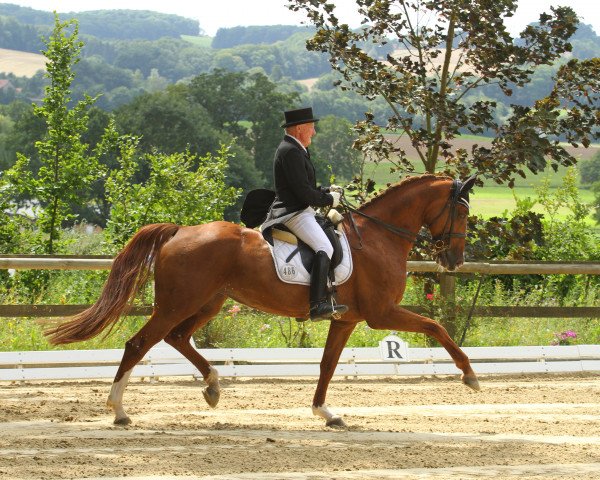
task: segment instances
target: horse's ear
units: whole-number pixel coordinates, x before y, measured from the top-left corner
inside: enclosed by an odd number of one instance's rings
[[[473,187],[477,179],[476,175],[472,175],[466,180],[462,183],[460,190],[460,194],[465,194],[469,192]]]

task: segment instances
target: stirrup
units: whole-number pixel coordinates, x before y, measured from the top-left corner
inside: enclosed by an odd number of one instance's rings
[[[346,313],[348,311],[348,307],[346,305],[342,305],[330,303],[326,301],[322,301],[310,308],[310,317],[311,321],[319,321],[332,318],[335,320],[339,320],[342,314]]]

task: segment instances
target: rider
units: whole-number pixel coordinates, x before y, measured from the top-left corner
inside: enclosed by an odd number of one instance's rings
[[[274,219],[283,224],[299,238],[315,251],[315,255],[311,273],[310,298],[310,319],[315,320],[330,317],[333,313],[343,314],[349,309],[344,305],[334,305],[327,301],[327,280],[333,248],[327,237],[315,219],[315,210],[311,207],[336,207],[340,200],[340,193],[323,187],[316,187],[315,169],[310,159],[310,154],[307,149],[316,133],[314,126],[318,119],[313,117],[312,107],[284,111],[285,122],[282,126],[285,130],[285,136],[276,151],[274,159],[274,176],[276,196],[271,208],[267,221],[272,224]]]

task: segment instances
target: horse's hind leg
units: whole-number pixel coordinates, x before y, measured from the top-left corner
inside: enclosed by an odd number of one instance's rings
[[[388,310],[375,315],[370,316],[366,319],[369,326],[374,329],[380,329],[402,331],[408,331],[426,334],[435,338],[448,352],[454,361],[457,368],[463,371],[462,380],[464,384],[477,391],[480,390],[479,383],[475,374],[471,367],[469,359],[448,334],[445,328],[435,321],[394,305]]]
[[[126,342],[124,354],[114,380],[107,402],[107,406],[113,409],[115,416],[114,423],[120,425],[126,425],[132,422],[124,410],[122,403],[123,394],[127,385],[132,370],[135,366],[144,356],[150,348],[163,339],[166,334],[171,330],[181,317],[163,315],[155,309],[148,322],[130,340]]]
[[[202,374],[208,386],[203,391],[204,397],[209,406],[214,408],[218,403],[220,396],[219,378],[217,370],[203,357],[196,350],[190,343],[190,339],[193,333],[205,324],[219,312],[226,298],[222,295],[218,295],[205,305],[193,316],[187,319],[170,331],[164,340],[175,348],[191,362]]]

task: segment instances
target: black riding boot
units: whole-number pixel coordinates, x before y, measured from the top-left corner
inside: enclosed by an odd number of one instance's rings
[[[310,316],[311,320],[324,319],[329,318],[334,314],[344,314],[349,308],[344,305],[333,305],[328,300],[327,283],[330,264],[330,260],[324,251],[318,251],[315,255],[312,267],[311,275],[310,296]]]

